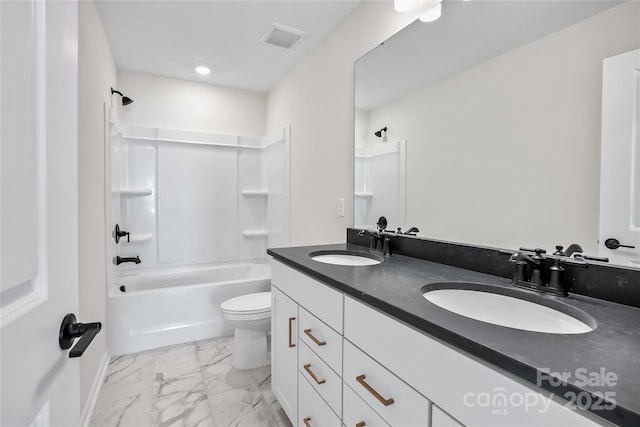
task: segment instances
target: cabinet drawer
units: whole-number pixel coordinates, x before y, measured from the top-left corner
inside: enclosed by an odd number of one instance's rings
[[[347,427],[360,427],[364,425],[366,427],[389,427],[389,425],[369,406],[347,385],[345,384],[343,388],[344,401],[343,416],[343,424]]]
[[[303,375],[299,372],[299,394],[298,398],[299,404],[299,415],[297,425],[299,427],[341,427],[341,421],[322,398],[315,390]]]
[[[301,307],[299,310],[299,330],[298,330],[300,341],[304,342],[332,368],[337,373],[341,375],[342,371],[342,336],[328,326],[323,322]]]
[[[389,371],[368,356],[345,339],[344,346],[344,365],[343,380],[372,408],[390,425],[408,427],[429,425],[429,401]]]
[[[300,373],[322,397],[339,417],[341,416],[342,402],[342,378],[337,374],[302,342],[299,343],[299,364],[298,368]]]
[[[340,334],[342,334],[343,328],[343,294],[331,288],[326,285],[307,276],[277,261],[272,260],[271,265],[272,282],[287,295],[316,316]]]

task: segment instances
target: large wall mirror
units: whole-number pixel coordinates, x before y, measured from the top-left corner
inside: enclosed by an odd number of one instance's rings
[[[378,189],[362,185],[362,165],[357,153],[383,151],[384,144],[404,144],[406,188],[395,189],[406,193],[406,208],[387,207],[389,228],[417,226],[424,237],[504,248],[541,247],[552,253],[556,245],[580,244],[587,255],[603,255],[599,242],[600,174],[603,60],[640,47],[640,3],[633,1],[444,1],[441,19],[431,23],[416,21],[357,61],[355,68],[356,168],[355,225],[374,227],[364,212],[373,205]],[[374,133],[386,128],[381,138]],[[383,174],[387,167],[375,168]],[[404,202],[396,195],[396,203]],[[397,171],[392,171],[397,182]]]

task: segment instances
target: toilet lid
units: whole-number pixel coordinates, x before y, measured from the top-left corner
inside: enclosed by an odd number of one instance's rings
[[[221,309],[228,312],[235,312],[252,313],[268,311],[271,309],[271,292],[262,292],[258,293],[255,293],[238,296],[225,301],[221,305]]]

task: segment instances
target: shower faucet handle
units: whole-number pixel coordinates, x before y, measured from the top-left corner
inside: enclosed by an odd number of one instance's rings
[[[130,242],[130,233],[126,231],[120,229],[119,224],[115,225],[113,236],[114,234],[114,239],[117,245],[119,242],[121,237],[127,237],[127,242]]]

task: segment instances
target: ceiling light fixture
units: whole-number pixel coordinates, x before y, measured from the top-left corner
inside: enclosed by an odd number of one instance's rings
[[[211,72],[210,68],[206,66],[201,65],[195,67],[195,71],[199,74],[204,76],[205,75],[209,75]]]
[[[438,4],[430,9],[421,16],[419,18],[420,21],[425,22],[433,22],[437,20],[441,17],[442,13],[442,2],[441,0]]]
[[[394,7],[395,11],[400,12],[407,12],[412,10],[416,5],[416,0],[394,0]]]

